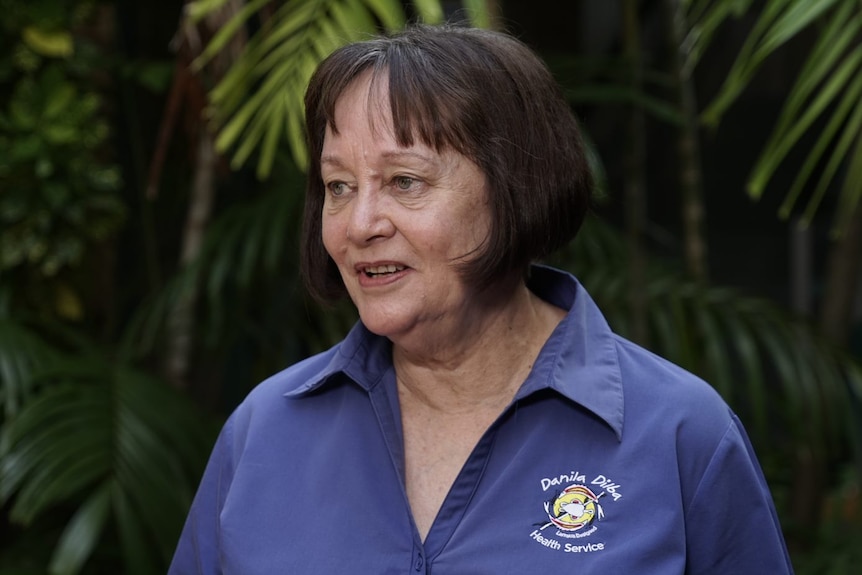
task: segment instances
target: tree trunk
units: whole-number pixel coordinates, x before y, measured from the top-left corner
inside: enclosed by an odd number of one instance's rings
[[[820,329],[825,336],[838,345],[846,345],[852,321],[862,258],[862,202],[858,202],[854,213],[842,235],[832,242],[828,259],[826,283],[820,311]]]
[[[685,66],[686,57],[682,50],[686,27],[685,12],[680,0],[664,0],[663,9],[670,44],[671,62],[671,73],[676,104],[682,116],[683,124],[677,133],[676,149],[679,171],[686,270],[699,282],[706,282],[708,278],[707,247],[704,231],[704,206],[699,137],[699,122],[695,95],[690,75]]]
[[[645,346],[648,342],[646,286],[646,254],[642,244],[647,218],[647,205],[645,179],[645,121],[644,112],[635,102],[629,105],[627,132],[624,154],[625,177],[624,184],[625,220],[629,261],[629,298],[631,314],[630,337],[635,341]],[[643,68],[640,33],[640,21],[637,0],[625,0],[623,7],[623,39],[625,56],[629,69],[629,88],[632,93],[642,92],[643,80]]]
[[[210,219],[215,192],[214,180],[217,158],[212,137],[203,125],[199,131],[198,143],[186,222],[183,234],[179,268],[186,268],[199,256],[207,225]],[[194,313],[198,298],[199,288],[195,284],[179,298],[168,321],[167,330],[166,370],[168,379],[176,388],[184,389],[188,387],[188,373],[193,349]]]
[[[212,211],[215,193],[215,177],[218,160],[213,136],[206,127],[202,116],[207,102],[206,86],[217,84],[227,71],[230,62],[235,61],[246,41],[245,34],[239,33],[232,38],[226,49],[210,62],[206,72],[200,72],[196,75],[186,74],[179,83],[179,94],[174,97],[184,99],[196,130],[197,147],[186,222],[183,233],[179,269],[187,268],[198,258]],[[165,369],[167,378],[176,388],[185,389],[189,387],[189,373],[194,349],[195,313],[200,288],[195,282],[178,299],[167,324]],[[186,72],[189,65],[199,55],[212,35],[242,9],[243,0],[228,0],[221,9],[208,15],[202,23],[195,24],[184,10],[175,39],[179,62],[176,73]],[[178,101],[168,105],[166,126],[172,126],[176,119]],[[148,193],[154,193],[156,176],[151,175]],[[161,144],[163,153],[168,145],[165,140]]]

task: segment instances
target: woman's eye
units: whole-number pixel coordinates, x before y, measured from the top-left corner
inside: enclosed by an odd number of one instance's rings
[[[333,196],[340,196],[344,194],[347,190],[347,186],[344,182],[336,181],[328,184],[327,187],[329,188],[330,192]]]
[[[413,185],[416,179],[406,176],[400,176],[395,178],[394,182],[397,188],[404,191],[409,190]]]

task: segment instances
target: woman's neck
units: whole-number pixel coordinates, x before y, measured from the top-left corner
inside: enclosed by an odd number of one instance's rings
[[[487,409],[499,411],[509,403],[517,390],[528,375],[538,354],[565,312],[538,298],[522,284],[507,297],[494,304],[475,309],[457,332],[437,340],[437,345],[426,340],[425,345],[412,349],[393,343],[393,357],[402,401],[410,402],[413,406],[453,415]]]

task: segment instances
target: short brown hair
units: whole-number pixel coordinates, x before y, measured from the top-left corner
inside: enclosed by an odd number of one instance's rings
[[[411,146],[416,138],[438,151],[450,147],[478,164],[487,180],[492,216],[491,232],[477,256],[461,265],[465,280],[482,289],[526,270],[529,264],[560,248],[576,236],[589,205],[592,182],[577,122],[559,87],[542,61],[520,41],[504,33],[450,25],[440,26],[415,25],[402,32],[344,46],[325,59],[312,76],[305,96],[307,141],[310,160],[303,220],[301,263],[306,286],[317,299],[331,302],[346,293],[340,274],[323,246],[321,217],[325,191],[319,168],[326,126],[337,132],[333,112],[342,93],[363,73],[370,70],[375,78],[388,74],[388,88],[396,141],[402,146]]]

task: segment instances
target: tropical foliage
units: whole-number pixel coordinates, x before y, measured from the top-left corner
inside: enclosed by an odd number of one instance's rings
[[[205,114],[215,133],[216,149],[230,159],[230,169],[220,170],[213,212],[194,260],[180,264],[175,253],[184,224],[183,211],[194,207],[188,156],[161,149],[168,165],[160,196],[142,204],[134,182],[145,180],[142,169],[114,154],[109,85],[140,63],[114,61],[86,34],[99,5],[87,0],[0,1],[0,281],[0,573],[163,573],[220,420],[258,380],[339,339],[356,317],[349,305],[323,310],[306,299],[297,276],[298,225],[306,158],[301,127],[303,86],[317,62],[337,45],[418,19],[436,23],[447,17],[443,1],[347,0],[200,0],[186,4],[179,26],[188,45],[203,31],[192,67],[210,89]],[[796,317],[776,303],[691,278],[673,261],[652,254],[637,289],[644,297],[649,346],[713,383],[747,421],[782,513],[794,504],[800,451],[816,449],[829,467],[829,490],[816,525],[795,525],[783,514],[789,535],[801,529],[825,551],[794,549],[799,573],[841,573],[860,560],[858,547],[847,544],[859,532],[857,450],[862,446],[862,373],[845,345],[820,336],[809,318]],[[808,28],[817,36],[776,128],[752,174],[750,192],[760,196],[793,145],[802,146],[816,133],[782,213],[787,213],[807,193],[807,218],[838,182],[844,181],[835,225],[842,230],[860,186],[860,3],[851,0],[793,1],[687,0],[677,3],[685,17],[682,72],[690,80],[723,26],[745,14],[757,14],[757,20],[723,87],[702,117],[712,126],[729,111],[769,56]],[[578,241],[553,259],[556,264],[576,271],[619,332],[633,333],[631,251],[616,227],[599,215],[590,220]],[[656,93],[665,80],[652,69],[647,88],[630,84],[620,60],[588,63],[592,73],[580,74],[586,60],[550,58],[574,105],[635,107],[674,127],[691,120],[673,99]],[[191,369],[186,388],[172,387],[164,366],[174,340],[168,337],[180,303],[191,301]],[[473,0],[459,4],[473,24],[488,26],[493,22],[489,1]],[[148,85],[164,93],[168,85],[148,73]],[[605,170],[598,148],[592,148],[597,174]],[[206,28],[216,12],[224,16],[216,28]],[[608,197],[616,194],[607,178],[600,177]]]
[[[731,288],[705,285],[686,277],[670,262],[652,261],[642,290],[646,293],[651,347],[664,356],[707,379],[743,416],[756,443],[766,453],[785,453],[803,439],[813,440],[819,450],[836,455],[849,448],[848,437],[861,441],[859,413],[854,410],[854,401],[862,397],[862,367],[845,351],[831,344],[806,322],[767,300],[747,296]],[[566,250],[556,255],[554,263],[575,271],[596,299],[616,331],[628,335],[632,329],[626,278],[620,271],[627,269],[629,256],[619,233],[600,220],[591,219],[579,240]],[[782,397],[782,410],[774,410],[775,397]],[[806,427],[797,426],[798,421],[806,421]]]
[[[0,66],[0,93],[4,95],[0,109],[0,182],[3,192],[0,196],[0,275],[17,278],[14,287],[32,299],[40,298],[59,315],[73,319],[81,313],[77,295],[63,279],[64,273],[81,263],[89,246],[106,239],[120,225],[126,210],[117,193],[121,183],[118,166],[98,157],[108,135],[108,124],[99,113],[100,98],[88,84],[95,63],[86,54],[75,56],[69,28],[87,14],[66,9],[50,14],[45,2],[24,5],[4,0],[0,5],[4,13]]]
[[[190,401],[143,371],[113,358],[116,350],[88,340],[86,324],[92,319],[85,300],[94,296],[86,269],[101,262],[94,256],[122,225],[128,209],[120,194],[120,168],[105,151],[110,132],[103,98],[93,86],[102,64],[96,47],[70,31],[86,23],[96,7],[91,3],[48,0],[26,3],[0,1],[3,14],[0,65],[0,336],[0,488],[2,548],[0,552],[0,572],[77,573],[104,541],[116,540],[123,550],[128,573],[159,572],[170,556],[213,432]],[[15,544],[36,546],[36,552],[16,558]],[[25,527],[23,532],[6,527],[7,520]]]
[[[790,216],[808,182],[820,167],[816,187],[809,192],[802,218],[803,223],[810,223],[839,170],[843,168],[847,172],[835,211],[835,230],[840,231],[847,227],[862,194],[862,59],[862,6],[854,0],[828,0],[808,2],[793,0],[769,0],[763,8],[720,92],[704,113],[704,120],[713,127],[743,91],[767,58],[795,37],[810,28],[815,28],[817,38],[797,76],[777,124],[751,174],[747,190],[752,197],[760,198],[781,163],[804,136],[819,132],[780,208],[780,215],[785,218]],[[730,14],[738,14],[750,8],[751,1],[723,2],[689,0],[692,29],[688,42],[690,49],[690,65],[694,66],[703,48],[718,25]]]
[[[318,62],[338,46],[367,37],[380,29],[394,30],[404,27],[406,19],[401,3],[396,0],[365,1],[361,0],[302,0],[293,2],[285,2],[264,22],[261,30],[250,41],[227,75],[210,94],[214,121],[220,130],[216,148],[224,152],[239,143],[233,155],[232,167],[239,168],[255,150],[260,151],[257,169],[258,175],[264,177],[271,172],[275,152],[283,134],[287,136],[297,165],[305,166],[307,162],[302,131],[304,89]],[[270,0],[256,0],[248,3],[210,42],[197,61],[197,66],[203,66],[227,44]],[[439,1],[426,1],[412,3],[421,20],[431,23],[440,22],[444,15]],[[224,4],[224,0],[192,3],[191,17],[197,21]]]

